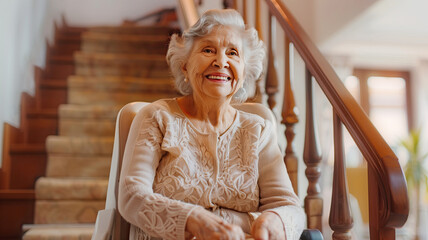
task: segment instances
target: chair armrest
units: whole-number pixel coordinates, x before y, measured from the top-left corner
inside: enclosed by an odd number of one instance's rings
[[[106,209],[98,211],[95,227],[91,240],[106,240],[111,239],[111,234],[112,236],[114,218],[116,213],[116,209]]]
[[[316,229],[305,229],[302,234],[300,238],[300,240],[323,240],[323,237],[320,231]]]

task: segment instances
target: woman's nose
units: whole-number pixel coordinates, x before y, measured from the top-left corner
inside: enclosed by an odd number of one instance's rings
[[[229,66],[227,58],[227,56],[225,56],[225,54],[218,53],[214,61],[213,62],[213,66],[220,68],[228,68]]]

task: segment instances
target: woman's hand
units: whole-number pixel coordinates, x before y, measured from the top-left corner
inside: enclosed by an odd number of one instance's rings
[[[282,221],[278,215],[272,212],[264,212],[255,220],[252,226],[252,235],[255,240],[286,240],[285,232]]]
[[[224,221],[219,217],[212,213],[202,208],[197,208],[192,211],[187,220],[186,225],[186,231],[192,234],[198,240],[215,240],[219,239],[224,240],[245,240],[245,235],[241,228],[236,225],[230,224]]]

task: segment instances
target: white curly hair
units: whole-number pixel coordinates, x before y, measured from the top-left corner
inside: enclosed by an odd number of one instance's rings
[[[261,76],[265,60],[266,50],[263,42],[259,39],[257,31],[253,28],[247,28],[244,23],[243,19],[239,13],[235,10],[230,9],[220,10],[207,10],[197,22],[180,36],[177,34],[172,35],[167,54],[166,59],[172,74],[175,79],[175,84],[177,89],[181,94],[186,95],[191,94],[193,90],[189,82],[184,81],[185,77],[182,71],[182,67],[186,64],[195,39],[207,35],[212,31],[214,27],[221,26],[226,26],[233,27],[240,30],[243,41],[244,63],[245,80],[243,85],[244,91],[239,91],[232,97],[236,102],[244,102],[247,98],[247,92],[254,92],[256,80]]]

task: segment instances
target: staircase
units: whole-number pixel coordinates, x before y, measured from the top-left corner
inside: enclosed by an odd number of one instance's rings
[[[24,240],[42,239],[90,239],[98,210],[104,209],[114,134],[115,118],[120,108],[128,102],[137,101],[145,101],[149,102],[162,98],[178,96],[174,89],[165,58],[170,34],[177,30],[166,27],[146,26],[125,26],[123,27],[96,27],[88,29],[80,34],[80,38],[76,38],[74,45],[81,41],[81,49],[73,53],[73,58],[64,57],[62,61],[74,61],[75,72],[67,78],[67,104],[60,105],[58,111],[58,135],[49,135],[46,140],[47,162],[46,175],[38,179],[35,186],[35,209],[34,224],[24,226]]]

